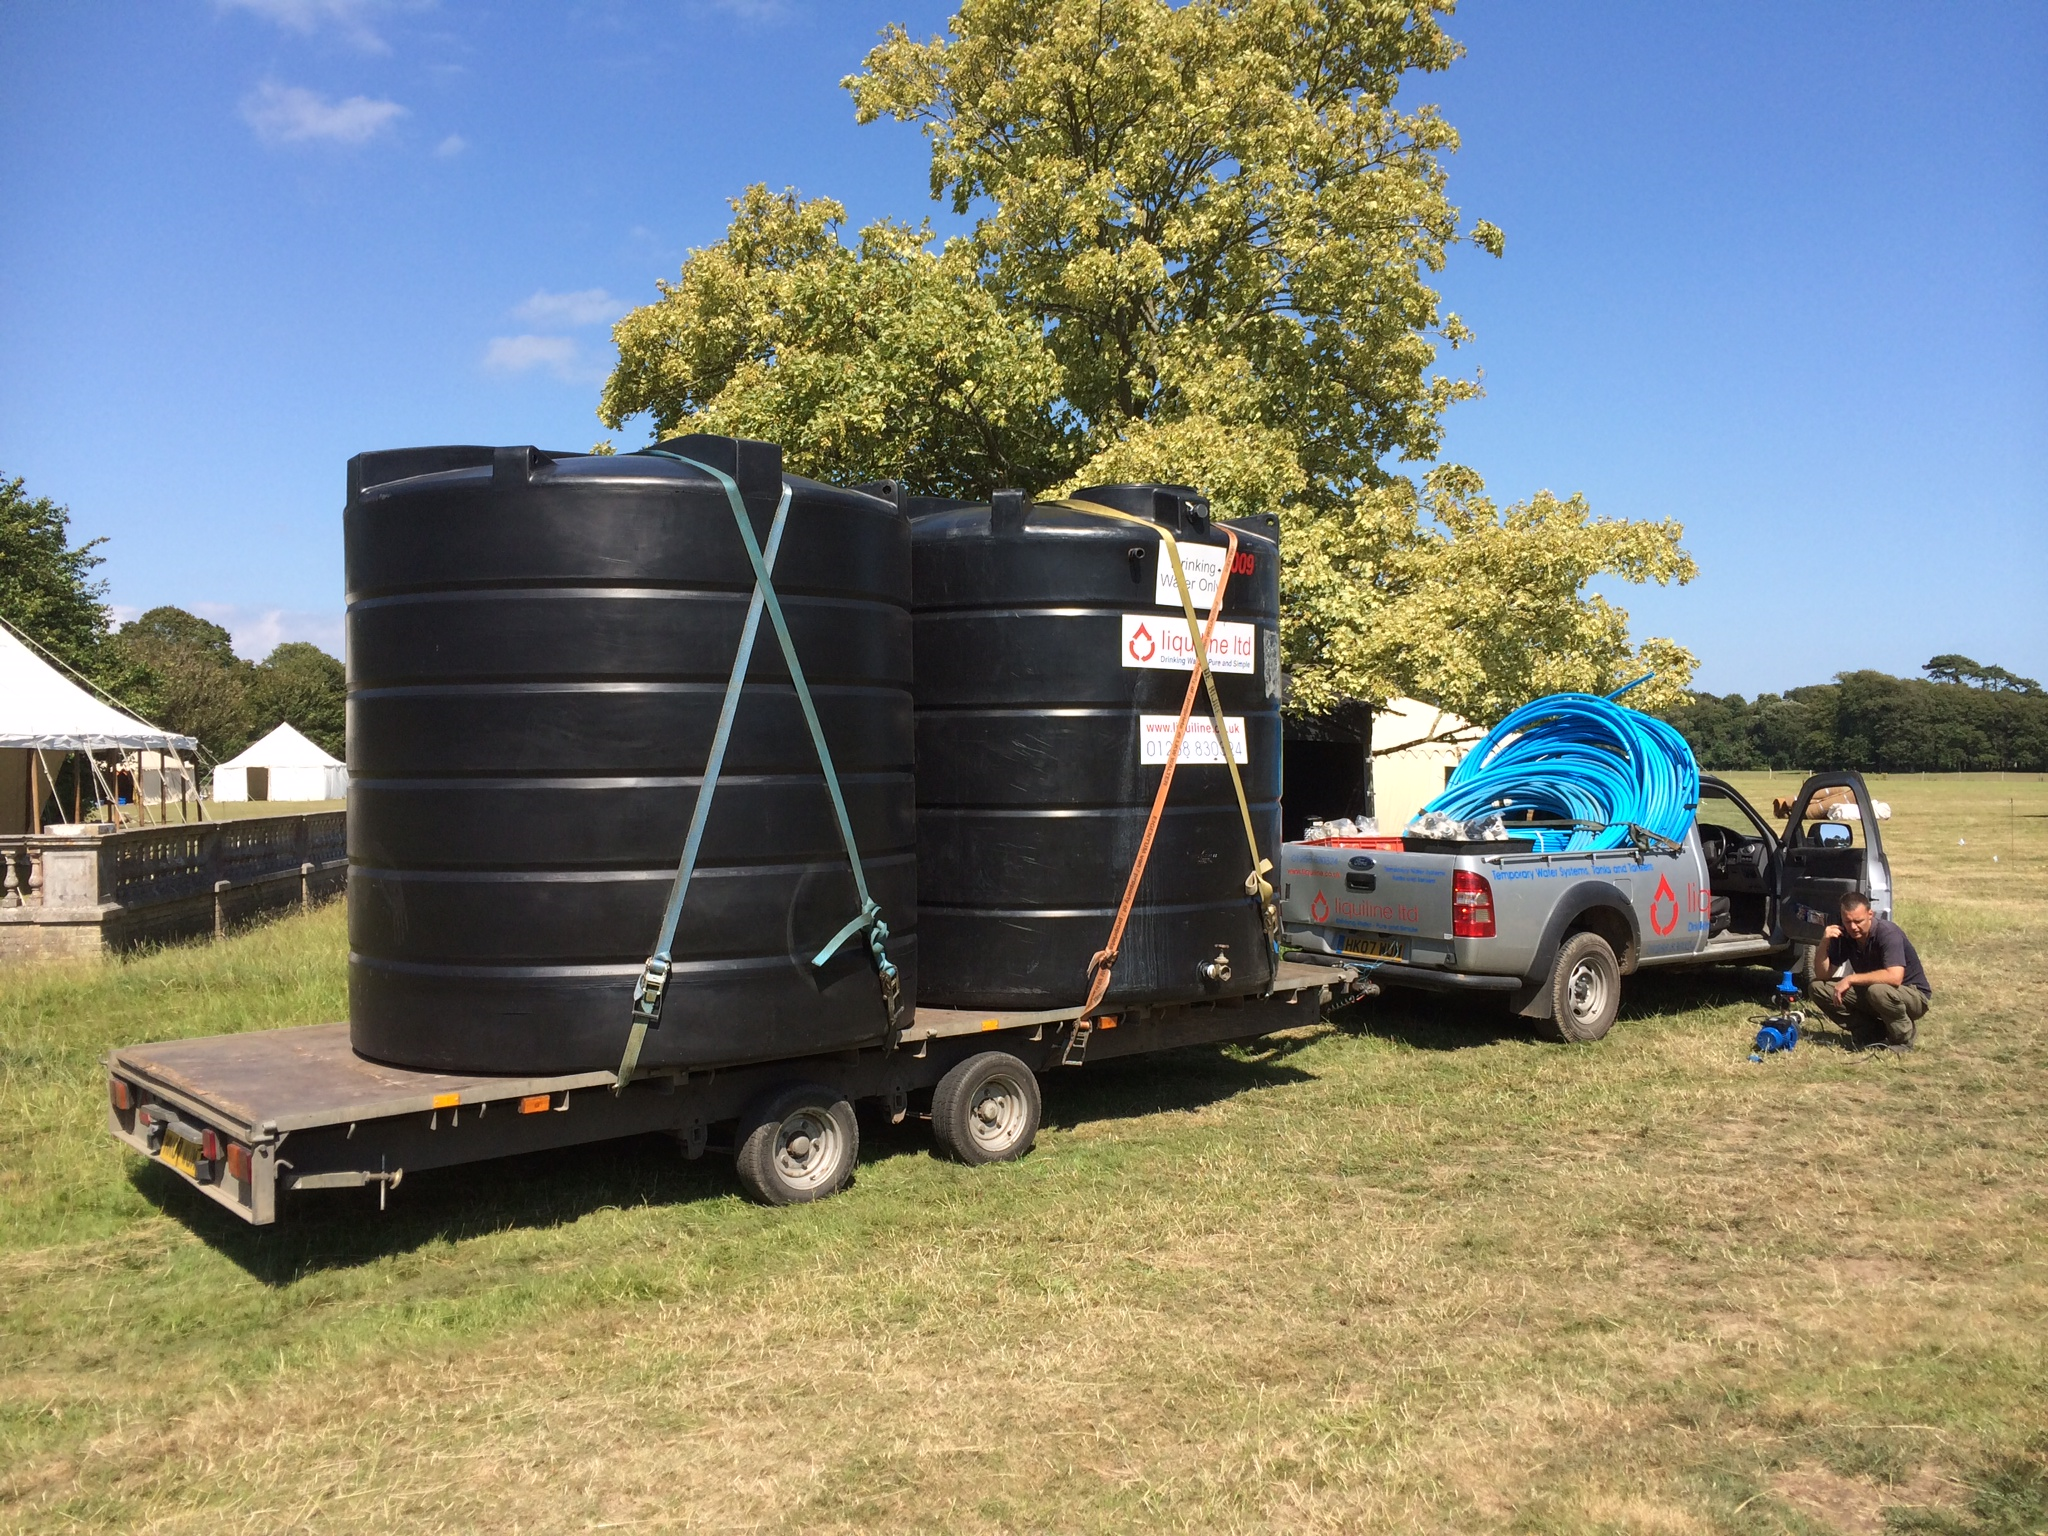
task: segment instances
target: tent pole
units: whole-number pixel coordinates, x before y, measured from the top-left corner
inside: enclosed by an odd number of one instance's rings
[[[166,761],[168,754],[159,748],[159,779],[157,803],[159,825],[167,825],[168,821],[165,804],[166,796],[165,781]]]
[[[31,751],[28,755],[29,774],[28,778],[30,806],[29,824],[32,834],[40,835],[42,829],[40,817],[41,798],[38,789],[38,765],[40,758],[40,751]]]
[[[72,752],[74,775],[74,812],[72,820],[74,825],[82,821],[82,803],[81,788],[83,775],[78,770],[77,758],[78,754]]]

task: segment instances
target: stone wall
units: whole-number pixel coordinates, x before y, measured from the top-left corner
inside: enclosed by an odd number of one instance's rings
[[[64,835],[0,837],[0,961],[94,954],[206,933],[215,933],[267,911],[314,904],[346,889],[346,812],[337,811]]]

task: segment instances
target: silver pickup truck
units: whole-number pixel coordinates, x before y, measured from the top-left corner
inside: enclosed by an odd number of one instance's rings
[[[1598,852],[1539,853],[1530,839],[1450,843],[1419,839],[1348,839],[1284,844],[1282,912],[1288,943],[1303,955],[1372,961],[1372,981],[1433,991],[1496,994],[1519,1014],[1547,1022],[1563,1041],[1584,1042],[1604,1037],[1617,1015],[1623,978],[1647,967],[1772,961],[1798,970],[1846,891],[1861,891],[1881,916],[1891,914],[1892,882],[1870,796],[1860,774],[1818,774],[1802,784],[1781,833],[1773,830],[1736,790],[1717,778],[1703,777],[1695,823],[1679,844],[1636,831],[1622,848]],[[1857,814],[1821,811],[1821,804],[1848,801]]]

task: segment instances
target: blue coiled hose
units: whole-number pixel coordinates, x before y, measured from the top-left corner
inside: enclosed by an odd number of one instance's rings
[[[1635,827],[1676,842],[1692,827],[1699,796],[1699,769],[1689,745],[1672,726],[1599,696],[1564,692],[1537,700],[1509,714],[1460,764],[1442,794],[1425,807],[1465,821],[1496,812],[1505,816],[1512,836],[1532,840],[1543,851],[1612,849],[1630,841]],[[1590,823],[1576,827],[1518,828],[1514,823],[1532,811],[1535,821]]]

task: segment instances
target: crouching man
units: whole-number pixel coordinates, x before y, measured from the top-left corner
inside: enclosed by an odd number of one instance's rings
[[[1845,1026],[1859,1045],[1884,1045],[1896,1050],[1912,1049],[1919,1021],[1931,1004],[1931,986],[1912,943],[1896,924],[1875,915],[1866,896],[1851,892],[1840,899],[1841,924],[1828,926],[1815,954],[1808,998],[1829,1018]]]

